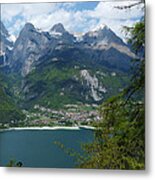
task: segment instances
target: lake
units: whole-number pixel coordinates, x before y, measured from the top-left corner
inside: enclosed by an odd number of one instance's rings
[[[18,130],[0,131],[0,166],[6,166],[10,160],[14,160],[22,162],[23,167],[33,167],[56,168],[72,168],[76,167],[77,163],[76,162],[76,158],[70,156],[63,151],[65,150],[61,148],[54,142],[58,142],[64,145],[65,149],[71,148],[75,150],[75,152],[84,153],[81,148],[81,144],[86,143],[92,142],[94,137],[94,131],[90,129],[81,128],[77,129],[60,129],[44,130],[32,129]]]

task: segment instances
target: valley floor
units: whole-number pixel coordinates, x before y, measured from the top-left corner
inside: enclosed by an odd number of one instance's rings
[[[81,127],[90,128],[93,126],[94,122],[99,121],[100,117],[98,111],[98,106],[95,104],[90,105],[88,104],[78,104],[80,105],[74,104],[67,104],[61,109],[53,109],[44,107],[39,105],[35,105],[33,109],[34,110],[29,111],[23,110],[23,114],[24,113],[26,117],[24,121],[19,121],[18,124],[13,121],[11,121],[11,123],[4,124],[0,124],[1,129],[7,129],[11,128],[15,129],[21,129],[21,128],[25,129],[29,128],[36,129],[55,129],[59,128],[76,129]]]

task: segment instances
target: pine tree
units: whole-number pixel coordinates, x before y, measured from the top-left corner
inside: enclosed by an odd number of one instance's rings
[[[122,169],[145,169],[145,108],[144,101],[145,77],[145,56],[144,52],[145,44],[145,30],[144,19],[140,22],[135,24],[133,28],[127,29],[130,31],[131,37],[129,41],[138,57],[133,60],[133,69],[134,73],[129,86],[122,93],[117,96],[111,98],[100,107],[100,113],[102,118],[101,122],[96,124],[97,129],[95,133],[95,139],[93,143],[84,146],[84,150],[90,155],[86,158],[81,159],[80,167],[83,168]]]

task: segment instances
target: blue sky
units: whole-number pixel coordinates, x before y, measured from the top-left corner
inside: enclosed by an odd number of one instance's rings
[[[111,28],[116,34],[124,39],[124,35],[122,32],[122,26],[131,26],[135,23],[140,20],[143,15],[142,4],[141,6],[137,6],[131,9],[125,10],[120,10],[114,7],[119,6],[128,5],[133,3],[133,1],[129,0],[123,2],[119,1],[114,3],[112,0],[109,2],[89,2],[55,3],[46,3],[12,4],[2,4],[1,9],[1,19],[6,27],[12,35],[17,36],[21,29],[22,29],[26,22],[32,22],[36,28],[39,28],[47,32],[54,24],[58,23],[62,23],[67,30],[73,33],[84,33],[93,29],[101,24],[105,24]]]
[[[76,3],[77,10],[86,10],[84,9],[92,10],[97,6],[99,2],[88,2],[90,3],[86,2],[81,2],[83,3],[80,2],[78,3]]]
[[[71,4],[70,8],[67,9],[77,11],[88,10],[92,10],[100,3],[96,1],[97,2],[93,1],[95,2],[79,2],[73,3],[72,2],[73,6]],[[66,4],[67,3],[62,3],[61,2],[62,6]]]

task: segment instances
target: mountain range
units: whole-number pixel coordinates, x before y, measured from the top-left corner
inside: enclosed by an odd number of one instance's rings
[[[106,99],[120,92],[127,85],[129,80],[131,59],[135,58],[134,54],[126,43],[119,37],[107,26],[102,24],[102,25],[84,34],[73,34],[67,31],[61,23],[56,24],[48,31],[43,31],[34,27],[34,25],[30,23],[26,23],[15,42],[12,41],[9,33],[2,22],[0,22],[0,73],[1,79],[5,79],[5,82],[1,80],[1,91],[6,94],[19,109],[27,109],[31,111],[36,104],[57,109],[62,108],[66,104],[88,103],[89,104],[101,104]]]

